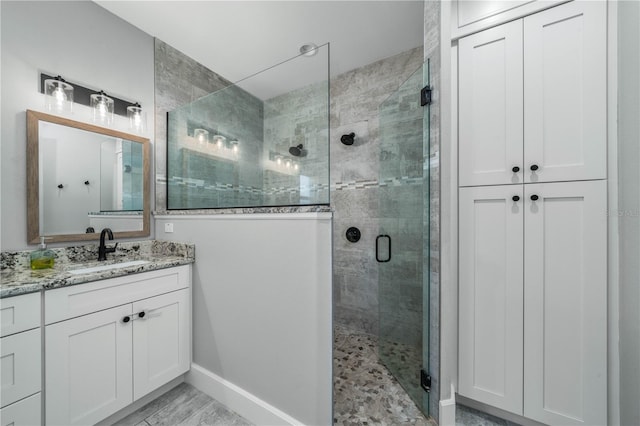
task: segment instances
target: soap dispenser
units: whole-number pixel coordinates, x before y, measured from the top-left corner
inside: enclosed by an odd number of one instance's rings
[[[30,258],[30,265],[33,270],[52,268],[54,266],[55,256],[53,250],[47,248],[46,245],[44,236],[41,236],[41,242],[39,248],[31,253]]]

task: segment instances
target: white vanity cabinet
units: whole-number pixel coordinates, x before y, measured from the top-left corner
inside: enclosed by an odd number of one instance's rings
[[[190,368],[191,350],[190,267],[187,265],[47,291],[45,295],[45,359],[46,425],[94,424],[125,407],[146,394],[184,373]]]
[[[41,384],[41,293],[35,293],[29,294],[0,299],[0,308],[2,335],[0,342],[0,380],[1,384],[0,395],[0,418],[2,426],[41,425],[41,400],[40,396]]]

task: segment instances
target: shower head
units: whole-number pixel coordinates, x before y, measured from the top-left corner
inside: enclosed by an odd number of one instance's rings
[[[355,134],[353,131],[352,133],[346,134],[341,136],[341,142],[345,145],[349,146],[354,144],[355,138]]]
[[[306,154],[306,150],[303,149],[303,144],[299,144],[299,145],[292,147],[289,148],[289,153],[294,156],[299,157],[304,157]]]

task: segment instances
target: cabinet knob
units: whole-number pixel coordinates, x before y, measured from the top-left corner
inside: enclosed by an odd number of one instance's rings
[[[533,201],[537,201],[539,198],[539,196],[535,194],[531,195],[530,199]]]
[[[518,173],[520,171],[520,167],[516,166],[512,167],[512,172],[514,173]]]
[[[142,310],[138,315],[139,318],[144,318],[145,314],[144,310],[143,312]]]
[[[530,170],[533,171],[537,171],[539,168],[539,166],[535,164],[533,164],[530,166]]]
[[[518,195],[514,195],[512,198],[513,201],[516,202],[520,200],[520,197]]]
[[[131,319],[130,316],[125,316],[122,320],[123,323],[128,323],[130,320]]]

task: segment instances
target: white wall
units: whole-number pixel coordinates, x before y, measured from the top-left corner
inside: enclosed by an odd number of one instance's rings
[[[636,1],[619,1],[618,6],[618,86],[618,153],[619,209],[612,214],[618,214],[620,247],[620,273],[619,277],[620,299],[620,425],[640,425],[640,334],[640,130],[640,30],[638,26],[640,19],[640,3]]]
[[[1,1],[1,10],[1,141],[1,208],[0,247],[4,250],[28,249],[26,234],[26,109],[44,110],[42,96],[39,92],[39,72],[63,76],[67,80],[92,88],[101,89],[114,96],[127,100],[140,102],[147,111],[152,111],[154,104],[154,53],[153,38],[89,1],[43,1],[39,2]],[[83,121],[82,107],[73,119]],[[149,121],[147,126],[153,130],[153,122]],[[152,206],[154,190],[151,186]],[[153,114],[148,114],[148,119],[152,120]]]
[[[244,392],[283,413],[275,424],[295,423],[312,425],[332,423],[331,238],[331,221],[329,213],[186,216],[161,216],[156,221],[158,238],[196,243],[196,261],[193,271],[193,362],[203,369],[241,388]],[[196,386],[213,393],[215,398],[257,424],[274,424],[264,409],[259,414],[252,413],[251,397],[237,403],[236,396],[216,379],[209,385],[196,380]],[[164,223],[174,223],[174,233],[164,233]]]

